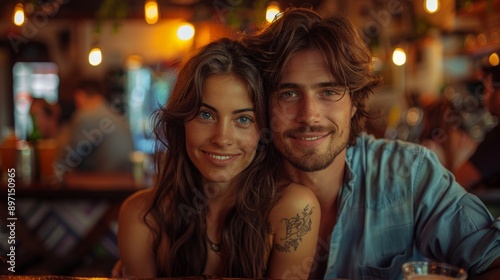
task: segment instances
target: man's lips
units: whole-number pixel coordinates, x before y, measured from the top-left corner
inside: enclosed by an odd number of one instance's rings
[[[311,141],[317,140],[323,137],[325,137],[329,134],[323,134],[319,135],[293,135],[290,137],[298,140]]]
[[[295,143],[300,146],[313,147],[317,146],[323,143],[327,138],[330,133],[324,133],[320,134],[297,134],[288,136],[292,139],[292,141]]]

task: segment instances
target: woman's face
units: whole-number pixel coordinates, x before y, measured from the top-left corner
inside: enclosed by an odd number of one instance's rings
[[[202,90],[202,104],[195,118],[185,123],[186,143],[187,154],[193,163],[202,175],[205,182],[214,182],[221,183],[230,182],[250,164],[255,156],[259,138],[259,133],[252,101],[244,83],[232,74],[225,75],[215,75],[206,79]]]

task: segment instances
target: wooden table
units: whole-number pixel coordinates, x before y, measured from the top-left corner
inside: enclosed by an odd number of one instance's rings
[[[51,203],[55,201],[70,201],[85,200],[95,202],[105,201],[109,205],[94,225],[78,243],[69,256],[63,258],[55,256],[51,251],[46,249],[43,243],[29,228],[20,216],[16,215],[16,244],[20,244],[25,248],[29,248],[29,252],[23,258],[15,259],[18,268],[37,259],[42,262],[37,264],[53,275],[68,275],[83,259],[109,230],[110,226],[117,218],[119,209],[123,200],[138,190],[145,187],[136,185],[129,174],[79,174],[75,173],[67,177],[64,183],[56,184],[45,184],[35,183],[27,185],[15,184],[15,200],[16,204],[23,200],[35,198],[42,203]],[[8,223],[10,217],[7,211],[7,199],[0,199],[0,218]],[[0,189],[5,195],[7,191],[7,185],[3,182]]]

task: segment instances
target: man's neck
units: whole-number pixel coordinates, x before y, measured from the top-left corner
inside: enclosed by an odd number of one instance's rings
[[[338,195],[343,182],[345,166],[346,150],[345,148],[327,168],[319,171],[311,172],[306,172],[298,169],[285,162],[286,169],[293,182],[301,184],[310,188],[315,194],[321,206],[321,219],[316,256],[315,257],[315,264],[309,276],[310,279],[322,279],[326,271],[328,258],[325,258],[329,252],[330,237],[337,221],[338,209]]]
[[[287,162],[285,162],[286,169],[293,182],[306,186],[314,192],[320,202],[323,213],[323,208],[330,209],[336,204],[338,194],[342,185],[344,175],[346,150],[342,151],[328,167],[320,171],[308,172],[300,170],[294,167]]]

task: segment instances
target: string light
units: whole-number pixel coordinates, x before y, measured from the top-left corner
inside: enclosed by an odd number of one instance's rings
[[[488,60],[491,66],[498,66],[500,62],[499,55],[495,52],[493,53],[489,56]]]
[[[154,24],[158,21],[159,15],[159,13],[158,4],[156,0],[146,0],[144,8],[145,15],[145,19],[148,24]]]
[[[195,33],[195,29],[193,25],[188,23],[183,23],[177,30],[177,37],[181,40],[185,41],[189,40],[193,37]]]
[[[25,17],[24,8],[22,3],[18,3],[15,7],[14,9],[13,18],[13,23],[18,26],[22,26],[23,25],[25,21]]]
[[[102,60],[102,53],[100,48],[99,47],[95,47],[91,49],[88,56],[89,64],[93,66],[96,66],[101,64]]]
[[[427,13],[432,14],[436,13],[439,10],[440,6],[439,0],[425,0],[424,3],[424,8]]]
[[[406,56],[405,51],[401,48],[396,48],[393,53],[392,58],[394,64],[398,66],[401,66],[405,64],[406,60]]]
[[[276,15],[280,13],[280,9],[278,3],[274,2],[270,2],[266,10],[266,20],[267,22],[271,22],[275,19]]]

